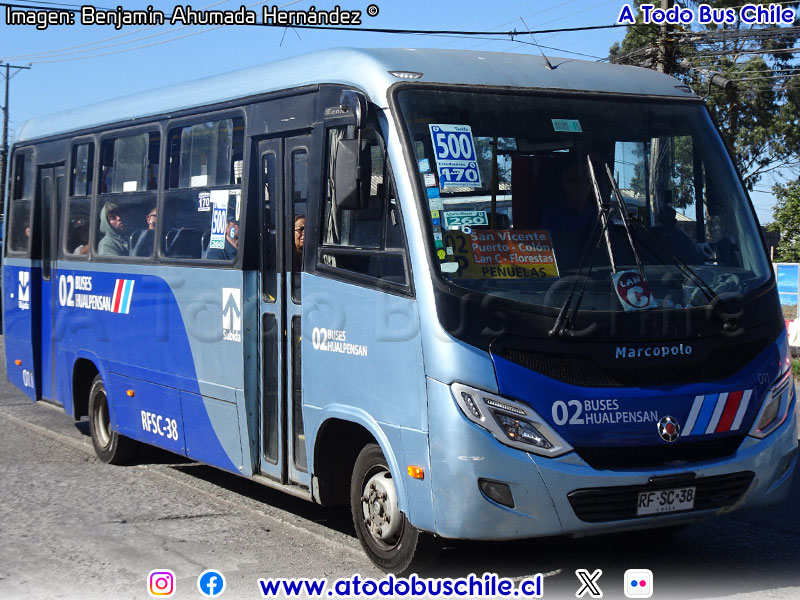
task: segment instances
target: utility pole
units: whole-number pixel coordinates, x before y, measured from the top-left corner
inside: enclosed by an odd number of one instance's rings
[[[5,204],[6,179],[9,149],[8,148],[9,99],[9,88],[10,78],[17,74],[21,70],[31,69],[31,66],[17,66],[6,63],[5,65],[0,64],[0,67],[5,67],[5,100],[2,108],[3,114],[3,121],[2,144],[0,147],[0,211],[2,211]],[[16,69],[12,76],[10,69]]]
[[[658,43],[657,58],[657,71],[670,74],[672,70],[671,59],[668,52],[668,44],[669,26],[665,20],[660,27],[660,34]],[[666,12],[672,6],[672,0],[661,0],[661,9]]]
[[[653,138],[650,143],[651,157],[651,167],[649,171],[649,193],[651,200],[650,212],[657,217],[661,207],[660,203],[666,196],[667,180],[666,155],[672,142],[667,138]],[[672,71],[671,65],[672,59],[669,55],[668,44],[669,26],[666,21],[660,26],[659,38],[657,44],[657,60],[656,67],[658,71],[670,75]],[[671,6],[673,0],[661,0],[661,9],[666,12]]]

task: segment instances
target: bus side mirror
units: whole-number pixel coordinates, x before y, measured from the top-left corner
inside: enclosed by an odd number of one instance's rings
[[[350,113],[354,119],[354,124],[357,129],[360,129],[366,121],[367,115],[367,100],[363,93],[352,90],[342,90],[340,97],[340,108],[346,112]]]
[[[361,143],[359,139],[342,139],[337,142],[335,159],[334,182],[334,196],[333,201],[337,208],[347,210],[361,209],[366,207],[370,188],[371,164],[371,156],[368,151],[362,152],[360,148]]]

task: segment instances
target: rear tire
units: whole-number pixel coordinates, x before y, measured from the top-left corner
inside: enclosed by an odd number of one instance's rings
[[[121,464],[127,462],[136,454],[137,444],[134,440],[121,435],[111,428],[107,394],[101,377],[99,373],[93,380],[90,390],[88,410],[89,414],[89,423],[90,433],[95,452],[101,461],[108,464]]]
[[[403,574],[417,571],[434,562],[439,552],[439,546],[432,535],[420,531],[409,522],[398,506],[395,486],[385,458],[378,444],[369,444],[361,450],[356,460],[352,474],[350,496],[351,512],[356,533],[367,555],[379,567],[385,571],[397,574]]]

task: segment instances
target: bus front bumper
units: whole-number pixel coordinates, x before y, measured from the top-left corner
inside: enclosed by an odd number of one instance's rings
[[[574,452],[555,459],[537,456],[500,444],[490,433],[467,420],[454,403],[448,386],[429,380],[430,450],[435,533],[446,538],[482,540],[518,539],[552,535],[582,535],[649,528],[692,522],[740,508],[780,502],[788,493],[798,456],[797,448],[798,426],[796,413],[793,409],[785,423],[763,440],[747,437],[735,454],[723,459],[650,469],[599,470],[591,467]],[[698,507],[703,507],[700,490],[705,489],[705,496],[717,497],[719,492],[707,487],[717,485],[725,489],[736,483],[744,493],[735,493],[735,499],[711,508],[636,517],[637,492],[654,488],[650,478],[655,478],[657,489],[697,486]],[[507,485],[513,499],[513,507],[505,506],[489,498],[479,487],[479,479]],[[596,510],[591,493],[596,493],[597,502],[607,501],[609,492],[623,503],[631,518]],[[579,517],[569,495],[578,491],[583,494],[583,509]],[[662,485],[658,481],[669,481],[669,475],[681,483]]]

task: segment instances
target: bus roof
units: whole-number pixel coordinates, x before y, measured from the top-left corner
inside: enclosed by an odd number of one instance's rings
[[[473,51],[428,49],[366,49],[340,48],[314,52],[290,58],[81,107],[29,120],[18,130],[17,143],[78,130],[222,102],[273,91],[323,83],[345,84],[365,91],[373,102],[385,107],[387,88],[401,79],[389,73],[400,71],[423,73],[415,82],[501,86],[664,96],[690,97],[695,95],[674,78],[648,69],[554,57],[550,59],[555,69],[547,69],[543,58],[530,55]]]

